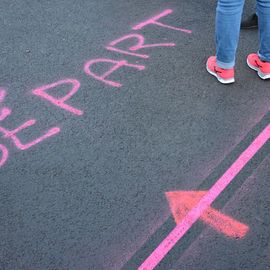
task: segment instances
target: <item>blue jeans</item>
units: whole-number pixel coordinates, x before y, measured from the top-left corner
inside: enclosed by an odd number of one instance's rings
[[[235,63],[235,57],[239,39],[241,19],[242,15],[243,8],[245,0],[218,0],[218,3],[216,13],[216,50],[217,62],[218,66],[225,69],[234,67]],[[265,61],[270,62],[270,0],[257,0],[256,12],[258,16],[259,20],[259,29],[260,45],[259,49],[258,54],[261,60]]]

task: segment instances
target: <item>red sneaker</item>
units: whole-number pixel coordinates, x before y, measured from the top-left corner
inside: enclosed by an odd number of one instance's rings
[[[261,79],[270,79],[270,62],[265,62],[261,60],[257,54],[249,54],[247,58],[247,63],[250,68],[256,71],[257,71],[258,75]]]
[[[223,69],[219,67],[218,66],[216,62],[216,57],[214,56],[210,56],[207,61],[206,68],[209,73],[217,78],[219,82],[220,82],[223,84],[228,84],[233,83],[235,82],[234,73],[234,68],[228,69]]]

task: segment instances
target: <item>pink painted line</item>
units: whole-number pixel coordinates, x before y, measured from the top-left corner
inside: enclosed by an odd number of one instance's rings
[[[160,244],[153,252],[143,263],[137,270],[151,270],[155,268],[167,254],[192,226],[211,205],[224,190],[233,180],[238,174],[270,138],[270,123],[268,125],[256,138],[249,146],[237,159],[230,167],[217,181],[211,188],[202,198],[197,205],[197,206],[190,210],[183,220],[174,228],[171,232]]]

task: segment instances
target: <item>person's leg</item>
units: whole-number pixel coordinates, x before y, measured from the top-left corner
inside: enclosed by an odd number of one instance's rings
[[[218,0],[218,3],[216,11],[216,56],[209,57],[207,61],[206,68],[209,73],[217,78],[219,82],[225,84],[229,84],[235,82],[234,74],[235,56],[238,44],[239,39],[241,18],[242,13],[244,4],[244,0]]]
[[[220,68],[227,69],[233,68],[235,64],[235,56],[238,44],[239,39],[241,18],[242,13],[244,4],[244,0],[219,0],[218,3],[216,13],[216,50],[217,64]]]
[[[257,72],[260,78],[265,79],[270,79],[270,0],[257,0],[257,12],[259,20],[259,29],[260,43],[260,47],[258,53],[254,53],[249,55],[247,59],[247,63],[249,67]]]
[[[258,54],[261,60],[265,61],[270,62],[270,0],[257,0],[257,12],[259,20],[259,26],[260,44],[260,48]]]

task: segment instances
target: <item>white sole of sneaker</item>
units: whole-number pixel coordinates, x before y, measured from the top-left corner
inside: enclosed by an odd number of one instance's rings
[[[248,58],[247,60],[247,65],[253,70],[257,71],[258,76],[262,79],[264,80],[269,79],[270,79],[270,74],[266,74],[260,71],[260,69],[255,66],[254,67],[251,63],[250,65]]]
[[[228,79],[224,79],[219,76],[215,73],[210,70],[206,64],[206,68],[209,73],[215,77],[216,77],[219,82],[223,84],[230,84],[235,82],[235,78]]]

